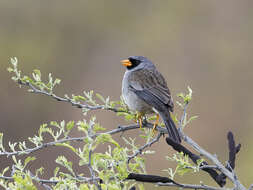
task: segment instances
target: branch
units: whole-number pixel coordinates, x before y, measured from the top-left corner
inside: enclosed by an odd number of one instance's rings
[[[10,152],[4,151],[6,152],[0,152],[0,156],[2,156],[4,155],[8,157],[13,155],[28,154],[34,152],[35,152],[44,148],[46,148],[50,146],[55,146],[60,143],[76,141],[82,141],[88,136],[83,136],[81,137],[69,137],[60,139],[56,141],[52,141],[47,143],[42,144],[36,147],[18,151]],[[139,125],[135,124],[133,125],[119,126],[119,127],[110,131],[104,133],[107,134],[111,134],[111,135],[119,133],[130,130],[138,129],[139,127]],[[159,132],[160,133],[167,133],[166,129],[158,126],[156,128]],[[143,123],[143,127],[146,128],[153,128],[153,125],[150,123]],[[103,133],[99,133],[91,135],[91,138],[93,138]]]
[[[88,167],[91,175],[91,179],[92,181],[99,190],[102,190],[101,186],[99,185],[96,179],[96,177],[93,169],[91,163],[92,148],[92,144],[90,144],[89,159]]]
[[[159,132],[156,138],[155,138],[151,141],[148,142],[137,150],[134,154],[128,157],[127,163],[129,163],[131,159],[132,159],[138,155],[139,154],[141,154],[144,149],[151,146],[153,144],[159,141],[159,140],[162,135],[163,134]]]
[[[168,145],[172,146],[173,149],[180,153],[181,152],[185,153],[184,154],[184,155],[188,155],[191,160],[196,164],[199,159],[201,159],[201,157],[195,154],[190,151],[185,147],[182,145],[175,142],[171,139],[168,137],[167,136],[166,141],[168,144]],[[226,184],[226,180],[222,178],[220,178],[218,173],[215,171],[216,170],[207,166],[209,166],[207,162],[203,161],[200,165],[200,169],[201,169],[209,174],[216,182],[220,187],[222,187]]]
[[[33,175],[30,173],[31,174],[30,177],[34,180],[42,184],[50,184],[54,185],[62,181],[58,180],[55,180],[43,179]],[[95,179],[97,181],[101,181],[101,179],[97,178],[92,179],[92,178],[78,176],[77,178],[71,178],[73,179],[80,182],[89,182],[94,180]],[[14,178],[9,176],[0,176],[0,179],[11,181],[15,179]]]
[[[234,178],[238,178],[235,175],[233,170],[235,167],[236,154],[240,151],[241,145],[242,144],[238,144],[236,147],[235,144],[234,137],[232,132],[230,130],[227,135],[228,142],[229,154],[229,159],[227,163],[226,168],[234,174]],[[226,180],[226,176],[222,173],[217,177],[224,180]]]
[[[176,187],[180,187],[184,189],[193,189],[197,190],[195,189],[211,190],[228,190],[224,188],[218,188],[210,186],[205,185],[201,185],[187,184],[178,184],[181,186],[176,185],[172,183],[157,183],[158,186],[163,186]]]
[[[50,93],[44,90],[41,90],[37,88],[29,82],[24,82],[20,80],[18,80],[18,84],[29,87],[30,88],[32,93],[45,95],[51,97],[56,100],[58,101],[70,103],[73,106],[81,109],[96,110],[102,110],[100,109],[109,110],[115,112],[124,112],[126,111],[119,110],[115,108],[107,107],[103,105],[96,105],[94,106],[86,104],[82,104],[78,102],[76,102],[69,98],[65,98],[58,96],[53,93]]]
[[[186,184],[182,184],[178,183],[173,180],[169,178],[155,175],[151,175],[141,174],[130,173],[126,180],[133,180],[141,182],[155,183],[156,184],[159,186],[170,186],[182,188],[189,189],[196,189],[213,190],[226,190],[223,188],[218,188],[210,186],[202,185]]]
[[[223,166],[223,164],[218,160],[216,156],[211,154],[201,147],[194,141],[191,138],[184,134],[183,130],[183,121],[185,120],[186,116],[186,109],[188,105],[189,102],[186,102],[184,106],[184,109],[183,114],[179,123],[179,132],[183,140],[196,150],[199,154],[204,156],[215,164],[222,173],[232,181],[235,186],[236,189],[245,190],[247,189],[240,183],[240,182],[235,175],[233,171],[231,172],[230,170]],[[239,147],[238,149],[240,149]]]
[[[138,174],[134,173],[130,173],[126,179],[127,180],[133,180],[141,182],[158,183],[158,182],[165,183],[172,183],[178,185],[180,185],[171,179],[166,177],[163,177],[155,175]]]
[[[88,161],[88,165],[87,165],[90,172],[91,178],[93,183],[94,183],[98,190],[102,190],[101,186],[98,183],[96,179],[96,176],[94,170],[92,166],[92,149],[93,143],[90,143],[89,146],[89,150],[88,148],[89,152],[88,159],[89,159]],[[91,139],[94,136],[93,131],[93,129],[94,125],[92,125],[88,130],[88,135]]]

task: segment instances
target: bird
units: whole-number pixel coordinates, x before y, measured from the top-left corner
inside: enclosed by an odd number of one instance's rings
[[[126,68],[125,74],[124,74],[122,82],[122,96],[125,103],[131,111],[137,112],[137,119],[141,129],[142,123],[142,118],[147,114],[156,113],[156,120],[153,129],[154,130],[157,125],[159,121],[159,116],[161,117],[168,131],[169,138],[170,138],[177,143],[181,143],[181,138],[174,122],[172,118],[170,113],[173,112],[174,105],[173,100],[165,79],[162,74],[158,71],[153,63],[147,58],[143,56],[131,56],[126,59],[122,60],[121,62]]]

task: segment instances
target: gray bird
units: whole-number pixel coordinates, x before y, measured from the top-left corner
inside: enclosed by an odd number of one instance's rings
[[[145,57],[141,56],[130,56],[128,59],[120,61],[127,69],[124,75],[122,83],[122,95],[125,102],[131,111],[137,111],[137,119],[139,120],[140,128],[142,125],[142,117],[146,114],[154,113],[158,114],[154,125],[154,129],[158,123],[159,119],[159,114],[163,120],[168,131],[168,134],[171,139],[180,144],[181,139],[177,129],[170,115],[170,112],[173,112],[173,107],[174,107],[172,98],[166,82],[164,78],[152,62]]]

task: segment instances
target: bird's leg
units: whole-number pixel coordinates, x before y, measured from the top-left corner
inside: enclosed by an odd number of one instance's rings
[[[139,112],[137,112],[136,120],[138,121],[140,128],[141,130],[142,127],[142,122],[143,124],[142,119],[143,114]]]
[[[152,132],[154,133],[157,125],[158,125],[159,121],[159,114],[156,114],[156,120],[153,126]]]

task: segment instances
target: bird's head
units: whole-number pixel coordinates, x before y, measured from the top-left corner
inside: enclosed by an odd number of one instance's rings
[[[121,61],[122,65],[127,66],[125,67],[129,70],[136,70],[146,68],[153,68],[154,66],[152,62],[145,57],[143,56],[130,56],[129,58]]]

